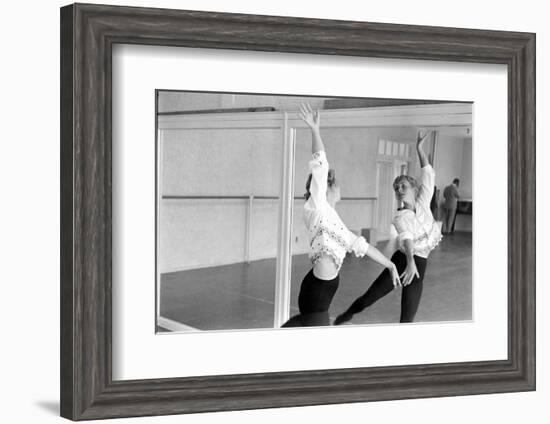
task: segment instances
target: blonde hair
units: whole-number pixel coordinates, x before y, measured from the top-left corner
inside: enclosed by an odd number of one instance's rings
[[[417,183],[416,179],[410,176],[406,175],[398,175],[400,176],[396,177],[393,183],[393,187],[394,191],[398,189],[398,184],[402,182],[404,180],[408,182],[412,188],[414,188],[418,195],[419,188],[418,181]]]

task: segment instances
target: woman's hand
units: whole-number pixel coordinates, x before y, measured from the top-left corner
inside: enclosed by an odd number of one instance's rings
[[[303,121],[309,126],[312,131],[318,131],[320,127],[320,115],[318,110],[314,112],[309,104],[302,104],[300,107],[300,116]]]
[[[426,131],[422,131],[422,130],[418,132],[417,137],[417,148],[422,148],[423,145],[428,136],[429,133]]]
[[[391,261],[391,265],[387,267],[389,269],[392,279],[394,287],[394,288],[401,287],[402,285],[397,269],[394,263],[392,262]]]
[[[405,270],[402,275],[401,273],[402,285],[405,286],[410,285],[416,275],[419,279],[419,273],[416,266],[414,259],[409,259]]]
[[[394,288],[399,287],[402,285],[396,266],[393,262],[381,253],[376,247],[372,245],[368,245],[363,237],[357,237],[357,241],[353,244],[352,248],[355,253],[357,257],[361,257],[365,254],[376,262],[389,270],[393,282]],[[363,240],[363,244],[356,242],[361,239]]]

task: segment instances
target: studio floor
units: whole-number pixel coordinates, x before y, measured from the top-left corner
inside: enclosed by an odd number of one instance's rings
[[[275,279],[275,258],[246,263],[242,263],[202,269],[161,274],[160,316],[174,323],[200,330],[219,330],[273,328]],[[470,320],[472,316],[472,234],[468,232],[457,232],[444,238],[430,256],[425,276],[422,299],[415,320],[417,322],[433,322]],[[331,319],[346,309],[354,299],[363,293],[383,269],[371,260],[359,259],[348,254],[340,274],[340,285],[330,308]],[[363,312],[354,317],[352,324],[398,323],[399,319],[401,290],[396,289]],[[301,280],[311,267],[307,255],[294,255],[292,262],[292,277],[290,315],[298,314],[297,299]],[[159,325],[158,331],[168,331]],[[377,247],[384,248],[381,242]]]

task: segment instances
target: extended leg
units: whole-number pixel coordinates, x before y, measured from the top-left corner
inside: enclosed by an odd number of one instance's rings
[[[392,278],[389,270],[385,269],[377,278],[363,295],[356,299],[346,311],[335,319],[334,325],[340,325],[352,319],[353,315],[362,311],[389,293],[394,289]],[[402,273],[406,264],[406,257],[402,252],[398,251],[392,256],[392,260],[396,265],[398,272]]]
[[[423,288],[423,280],[427,262],[426,259],[415,256],[415,261],[419,275],[419,277],[415,277],[409,285],[403,287],[401,302],[401,311],[400,322],[402,323],[413,322],[415,316],[420,302]]]

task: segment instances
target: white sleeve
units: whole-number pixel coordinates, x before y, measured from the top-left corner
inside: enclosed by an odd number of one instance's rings
[[[397,234],[397,240],[401,245],[406,239],[414,240],[414,214],[402,214],[395,217],[393,221]]]
[[[392,223],[390,226],[390,238],[392,239],[396,239],[398,237],[398,233],[396,228],[394,224]]]
[[[420,186],[418,196],[418,200],[424,204],[430,205],[431,200],[433,195],[435,184],[435,172],[432,166],[428,164],[421,169]]]
[[[327,180],[329,167],[325,152],[323,151],[314,152],[312,159],[309,163],[309,168],[311,172],[312,176],[310,187],[310,197],[309,201],[313,203],[315,209],[328,202],[326,196],[327,188]]]
[[[366,240],[363,236],[356,236],[352,233],[355,237],[355,239],[351,245],[350,251],[354,253],[356,257],[364,257],[368,250],[370,246]]]

